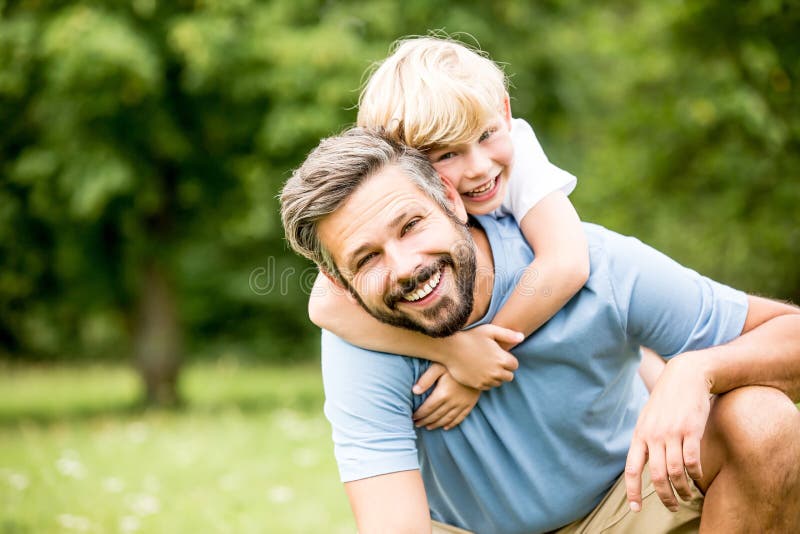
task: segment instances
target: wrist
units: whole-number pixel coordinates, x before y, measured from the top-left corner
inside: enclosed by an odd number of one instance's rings
[[[718,386],[718,371],[715,365],[715,358],[711,355],[708,349],[703,351],[692,351],[680,354],[668,362],[668,364],[681,365],[686,365],[689,376],[693,375],[702,380],[709,394],[719,393],[715,390]]]
[[[423,350],[423,356],[430,360],[441,364],[447,367],[452,361],[453,357],[449,350],[449,346],[446,340],[451,338],[435,338],[424,336],[425,338]]]

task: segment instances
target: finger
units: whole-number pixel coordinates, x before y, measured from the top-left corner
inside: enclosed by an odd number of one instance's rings
[[[665,446],[660,444],[648,444],[649,458],[649,463],[651,478],[655,491],[666,508],[673,512],[678,510],[678,502],[673,491],[668,474]]]
[[[445,396],[439,395],[438,396],[435,391],[431,396],[427,398],[423,404],[413,413],[412,418],[416,421],[425,418],[429,416],[444,405],[446,401]]]
[[[687,436],[683,442],[683,461],[687,472],[690,477],[695,480],[701,480],[703,477],[701,462],[700,447],[700,438],[693,436]]]
[[[514,374],[510,371],[505,371],[500,373],[499,374],[499,380],[497,384],[493,387],[497,387],[500,385],[504,382],[509,382],[513,380],[514,376]]]
[[[487,391],[490,389],[500,386],[504,381],[505,375],[506,374],[502,373],[492,378],[488,378],[478,389],[482,391]]]
[[[647,460],[647,448],[643,441],[634,438],[631,444],[627,457],[625,471],[625,480],[627,500],[632,511],[638,512],[642,509],[641,488],[641,479],[644,467]]]
[[[458,413],[454,420],[449,424],[445,426],[445,430],[449,430],[457,426],[463,422],[466,417],[471,411],[472,407],[468,406]]]
[[[437,364],[434,364],[422,374],[416,384],[412,388],[412,392],[418,395],[423,393],[432,387],[439,378],[445,373],[446,369],[445,367]]]
[[[491,334],[497,342],[502,343],[515,345],[523,341],[524,337],[523,333],[494,325]]]
[[[442,418],[450,411],[451,407],[448,405],[443,404],[427,416],[415,421],[415,426],[419,427],[431,425],[438,420]]]
[[[441,417],[426,425],[426,429],[433,430],[442,427],[446,427],[451,424],[459,413],[462,407],[454,407],[447,412]]]
[[[666,458],[667,472],[669,480],[679,497],[685,501],[691,500],[692,495],[683,462],[683,447],[680,441],[676,440],[668,443],[666,449]]]

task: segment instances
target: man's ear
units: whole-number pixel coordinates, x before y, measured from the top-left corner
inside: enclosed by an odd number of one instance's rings
[[[340,292],[346,296],[352,303],[358,304],[358,302],[349,289],[345,287],[343,283],[336,277],[326,270],[320,267],[319,270],[321,274],[325,276],[330,283],[337,292]]]
[[[460,221],[466,223],[467,219],[467,213],[461,197],[454,185],[444,176],[440,175],[440,178],[444,184],[446,197],[450,204],[452,211]]]
[[[502,107],[501,111],[509,129],[511,129],[511,122],[512,118],[510,106],[510,98],[507,91],[503,100]]]

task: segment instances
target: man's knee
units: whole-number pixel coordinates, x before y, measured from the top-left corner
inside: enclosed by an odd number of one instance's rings
[[[712,411],[709,430],[717,435],[728,461],[737,463],[742,467],[752,466],[757,469],[762,465],[769,464],[774,466],[784,458],[796,465],[800,448],[800,415],[797,408],[785,394],[775,388],[760,386],[750,386],[734,390],[716,399]]]

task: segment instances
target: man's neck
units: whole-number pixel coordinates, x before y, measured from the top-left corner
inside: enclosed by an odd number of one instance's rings
[[[494,280],[494,265],[493,256],[489,240],[483,228],[478,224],[473,221],[469,229],[475,244],[476,262],[476,274],[475,285],[473,291],[474,300],[473,309],[466,324],[470,325],[484,317],[488,310],[493,290]]]

